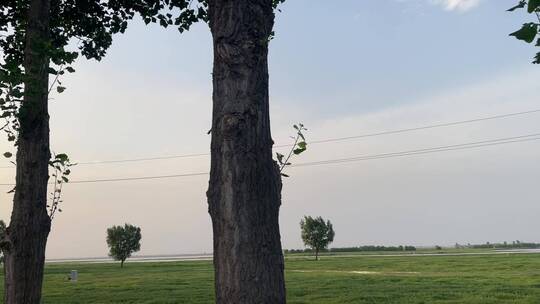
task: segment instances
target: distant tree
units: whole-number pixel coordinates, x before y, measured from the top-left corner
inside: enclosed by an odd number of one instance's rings
[[[437,250],[442,250],[442,247],[438,245],[436,245],[435,248]]]
[[[124,263],[127,258],[131,257],[132,253],[136,252],[140,250],[141,230],[140,228],[129,224],[125,224],[124,226],[114,226],[107,229],[107,243],[110,249],[109,256],[116,260],[121,262],[121,269]]]
[[[310,216],[304,216],[300,223],[301,229],[301,233],[302,239],[305,245],[313,249],[315,253],[315,260],[318,260],[318,255],[320,251],[327,248],[330,243],[334,240],[335,233],[333,229],[333,226],[330,221],[326,221],[322,219],[322,217],[313,218]]]
[[[540,47],[540,0],[520,0],[518,4],[508,10],[509,11],[514,11],[520,9],[526,9],[529,14],[533,14],[536,20],[531,22],[524,23],[520,29],[510,34],[510,36],[514,36],[515,38],[523,41],[529,43],[535,43],[536,47]],[[540,64],[540,52],[538,52],[533,62],[536,64]]]

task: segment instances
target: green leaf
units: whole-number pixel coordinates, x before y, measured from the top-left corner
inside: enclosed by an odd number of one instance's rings
[[[69,66],[65,68],[69,73],[74,73],[75,71],[76,70],[72,67]]]
[[[280,153],[276,153],[276,156],[280,164],[284,163],[283,162],[284,155]]]
[[[513,36],[520,40],[527,41],[525,42],[529,43],[533,42],[538,32],[538,24],[532,23],[527,23],[523,25],[521,29],[515,32],[510,34],[510,36]]]
[[[528,9],[527,9],[529,13],[533,13],[536,9],[540,8],[540,0],[529,0],[528,5]]]
[[[535,56],[535,60],[532,62],[535,64],[540,64],[540,52]]]
[[[67,177],[63,176],[62,175],[62,180],[66,183],[70,182],[69,181],[69,179]]]
[[[65,87],[61,86],[57,86],[57,92],[59,93],[63,93],[66,89]]]
[[[511,12],[517,10],[515,9],[523,8],[527,5],[525,1],[520,1],[517,5],[507,10],[507,11]]]
[[[298,155],[304,152],[305,151],[307,150],[305,149],[298,148],[296,149],[292,152],[296,155]]]
[[[290,177],[290,176],[284,173],[281,173],[281,176],[286,177]]]
[[[5,158],[10,158],[14,155],[10,152],[6,152],[3,154]]]
[[[307,143],[304,141],[300,142],[299,141],[298,146],[299,148],[305,150],[307,149]]]
[[[56,159],[60,161],[61,162],[65,162],[69,160],[69,158],[67,154],[61,153],[63,154],[60,154],[56,155]]]
[[[58,73],[54,68],[50,67],[48,69],[48,73],[50,74],[57,75]]]

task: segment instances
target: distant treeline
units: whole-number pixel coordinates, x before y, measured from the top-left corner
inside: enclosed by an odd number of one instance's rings
[[[322,250],[320,252],[330,252],[328,253],[337,252],[381,252],[388,251],[392,252],[405,251],[416,251],[416,247],[412,246],[360,246],[358,247],[351,247],[333,248]],[[314,251],[310,249],[287,249],[283,251],[287,254],[290,253],[311,253]]]
[[[518,240],[511,243],[506,242],[500,243],[492,243],[488,242],[484,244],[470,244],[464,245],[460,244],[456,244],[454,248],[462,248],[485,249],[540,249],[540,243],[534,243],[522,242]]]

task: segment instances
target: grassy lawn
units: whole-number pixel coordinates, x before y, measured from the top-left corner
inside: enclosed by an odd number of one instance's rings
[[[540,303],[540,254],[516,254],[514,255],[453,256],[379,257],[362,256],[352,257],[325,257],[319,262],[299,257],[287,260],[287,286],[289,303],[419,303],[532,303]],[[47,266],[44,290],[44,303],[211,303],[213,299],[213,272],[211,261],[148,263],[127,263],[123,270],[116,264],[57,264]],[[69,283],[66,278],[71,269],[79,270],[79,282]],[[0,286],[0,296],[4,295]]]

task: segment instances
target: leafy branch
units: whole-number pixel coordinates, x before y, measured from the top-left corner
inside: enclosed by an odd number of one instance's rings
[[[60,65],[60,66],[58,70],[59,71],[53,70],[50,71],[51,74],[56,75],[55,76],[49,88],[48,93],[49,95],[51,92],[55,87],[56,85],[56,90],[59,94],[63,93],[66,89],[67,88],[62,86],[62,82],[60,80],[60,76],[65,74],[66,71],[70,73],[74,73],[75,69],[74,68],[70,66]]]
[[[538,22],[535,21],[533,22],[524,23],[520,29],[510,34],[510,36],[513,36],[517,39],[523,41],[527,43],[532,43],[536,40],[535,46],[540,47],[540,0],[520,0],[518,4],[507,10],[511,12],[521,9],[526,9],[529,14],[534,14]],[[540,64],[540,52],[538,52],[534,59],[533,63]]]
[[[280,169],[279,171],[281,175],[285,177],[290,177],[283,172],[286,167],[287,166],[291,165],[290,160],[293,155],[299,155],[307,150],[307,145],[304,134],[304,131],[308,131],[301,122],[297,125],[292,125],[296,131],[296,135],[291,137],[294,141],[292,147],[287,156],[280,153],[276,153],[277,160],[279,165]]]
[[[1,128],[6,134],[8,141],[16,143],[16,141],[20,127],[20,123],[18,119],[18,115],[22,101],[23,95],[23,80],[24,74],[19,66],[8,58],[6,58],[4,64],[0,66],[0,118],[5,121]],[[7,158],[11,157],[11,153],[7,152],[4,154]]]
[[[58,154],[49,162],[49,166],[53,169],[53,187],[50,198],[50,203],[46,206],[49,210],[49,216],[52,221],[57,211],[62,213],[62,209],[59,208],[59,204],[63,202],[61,198],[62,194],[62,189],[64,184],[69,182],[68,176],[72,173],[70,168],[76,164],[70,162],[70,160],[67,154]]]

